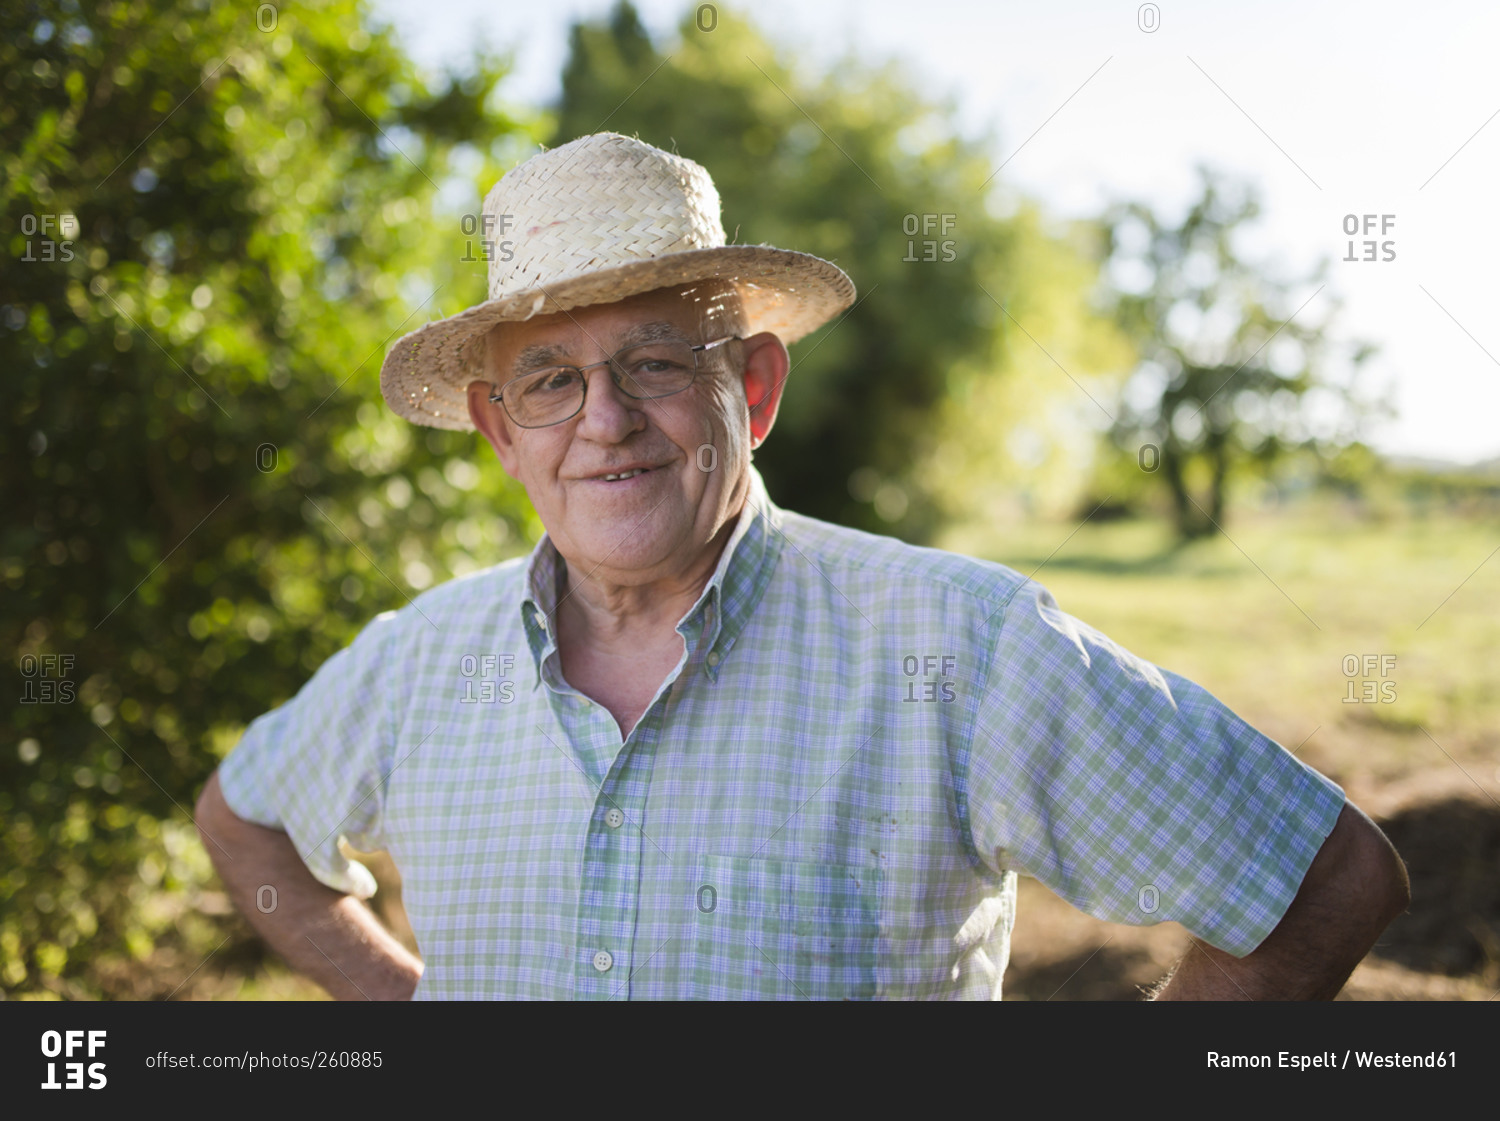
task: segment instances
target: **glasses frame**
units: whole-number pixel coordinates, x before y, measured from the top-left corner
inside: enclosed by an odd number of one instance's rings
[[[522,428],[535,429],[554,426],[572,419],[582,411],[586,403],[589,382],[585,372],[602,366],[611,367],[611,378],[616,388],[631,399],[651,401],[664,399],[691,388],[702,368],[700,359],[701,355],[733,341],[742,341],[743,336],[727,335],[705,343],[689,346],[694,358],[693,377],[681,389],[646,397],[637,396],[624,389],[621,383],[620,370],[613,364],[621,353],[651,343],[634,343],[621,348],[606,360],[584,366],[559,365],[546,367],[523,374],[503,384],[508,385],[523,379],[570,369],[579,374],[582,389],[577,408],[565,417],[539,425],[523,424],[512,415],[503,398],[503,386],[498,388],[492,383],[489,401],[493,404],[499,404],[513,423]]]

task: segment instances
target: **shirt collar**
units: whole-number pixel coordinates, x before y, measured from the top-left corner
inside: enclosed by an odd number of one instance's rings
[[[697,647],[705,646],[703,670],[715,682],[720,668],[763,595],[781,550],[783,513],[770,499],[758,470],[750,468],[750,492],[730,537],[702,593],[676,627],[688,642],[689,658]],[[530,556],[525,572],[525,594],[519,608],[539,683],[544,660],[554,647],[558,581],[563,560],[545,532]]]

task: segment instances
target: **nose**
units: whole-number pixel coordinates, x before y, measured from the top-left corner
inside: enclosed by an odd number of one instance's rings
[[[578,417],[575,433],[587,439],[602,443],[618,443],[646,426],[645,410],[647,403],[627,396],[615,385],[609,363],[602,362],[582,371],[587,383],[584,405]]]

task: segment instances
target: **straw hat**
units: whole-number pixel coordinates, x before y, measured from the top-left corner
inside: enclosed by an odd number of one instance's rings
[[[504,175],[484,200],[481,236],[489,241],[488,300],[449,318],[427,324],[401,338],[386,356],[381,371],[382,396],[397,413],[418,424],[449,429],[470,429],[465,387],[473,380],[484,380],[484,336],[498,323],[522,321],[587,305],[613,302],[651,290],[712,278],[732,281],[741,296],[749,334],[771,331],[790,345],[854,303],[855,288],[847,275],[835,265],[807,254],[766,246],[726,245],[720,218],[720,200],[708,172],[697,163],[619,134],[605,132],[584,137],[531,158]]]

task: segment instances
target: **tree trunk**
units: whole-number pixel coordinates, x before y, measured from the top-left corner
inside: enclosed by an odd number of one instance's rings
[[[1176,440],[1169,437],[1163,440],[1161,455],[1161,468],[1173,500],[1174,522],[1180,540],[1186,542],[1205,535],[1210,529],[1190,498],[1185,481],[1185,464],[1181,449]]]

